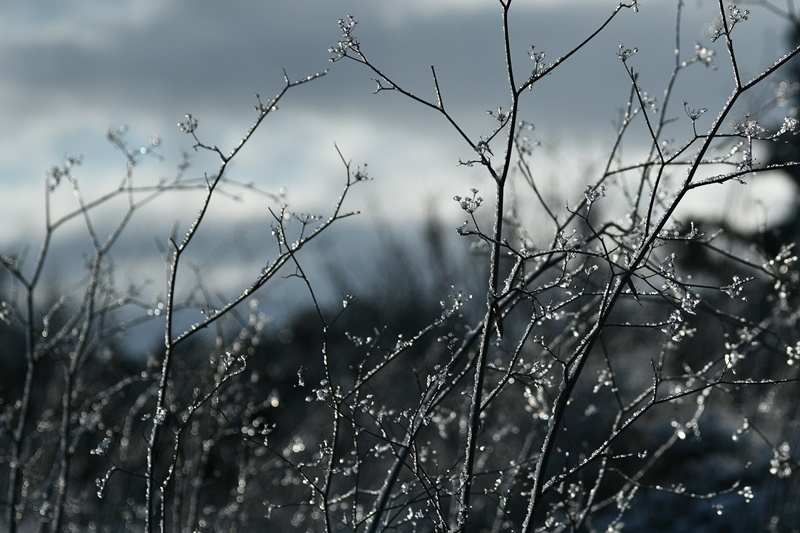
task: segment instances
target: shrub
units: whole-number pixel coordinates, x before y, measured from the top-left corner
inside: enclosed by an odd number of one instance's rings
[[[796,386],[800,341],[796,328],[799,274],[790,231],[781,234],[785,242],[764,246],[763,235],[731,232],[723,220],[682,220],[677,209],[697,190],[735,186],[776,170],[798,167],[797,161],[758,162],[762,148],[792,143],[796,120],[790,115],[776,128],[768,124],[780,109],[770,93],[759,92],[800,52],[796,47],[747,79],[733,43],[749,11],[719,2],[709,44],[681,40],[683,3],[676,4],[674,64],[659,102],[637,77],[637,48],[621,46],[615,51],[629,89],[605,165],[580,187],[564,180],[568,205],[553,199],[536,164],[539,149],[522,104],[618,19],[635,15],[639,2],[621,3],[570,51],[553,61],[533,46],[526,65],[517,64],[510,28],[511,0],[500,1],[509,101],[492,112],[493,130],[474,138],[450,110],[435,67],[431,69],[431,97],[413,92],[371,60],[352,16],[339,21],[342,39],[330,49],[333,61],[356,61],[374,77],[379,97],[391,92],[429,110],[450,126],[469,154],[459,163],[482,171],[487,186],[454,196],[466,219],[456,230],[463,253],[454,251],[433,224],[413,246],[423,251],[403,269],[403,244],[387,248],[390,276],[373,285],[360,278],[340,306],[326,305],[308,268],[307,246],[347,216],[346,194],[369,177],[343,157],[344,191],[325,217],[293,213],[283,197],[273,197],[273,254],[262,271],[234,297],[219,296],[184,259],[205,227],[211,200],[231,186],[225,171],[287,92],[320,76],[290,83],[268,103],[258,99],[256,122],[229,152],[204,142],[193,116],[180,124],[197,149],[218,155],[221,166],[205,180],[178,177],[154,187],[134,186],[135,153],[115,131],[110,138],[125,153],[127,176],[120,189],[92,203],[79,198],[79,209],[61,220],[49,220],[41,253],[29,270],[13,255],[2,256],[7,278],[5,363],[19,378],[4,384],[3,444],[6,526],[79,527],[211,530],[275,527],[314,530],[579,531],[637,529],[740,528],[786,530],[800,526],[791,496],[796,480]],[[167,271],[166,295],[142,301],[143,288],[118,286],[109,252],[139,207],[155,197],[189,188],[205,191],[198,214],[181,236],[176,229],[163,248]],[[43,264],[63,222],[81,217],[94,248],[77,305],[64,295],[42,308]],[[130,325],[116,320],[121,310],[138,306],[164,323],[163,343],[146,362],[139,353],[121,365],[113,335]],[[729,98],[717,109],[695,109],[672,99],[676,81],[708,65],[732,72]],[[302,283],[311,305],[277,329],[257,303],[258,292],[284,275]],[[104,239],[91,221],[95,208],[121,195],[129,206]],[[79,193],[72,160],[50,173],[48,195],[67,182]],[[195,288],[185,300],[177,290],[182,277],[191,275]],[[630,157],[622,148],[645,140],[647,148]],[[346,292],[354,279],[339,271],[338,284]]]

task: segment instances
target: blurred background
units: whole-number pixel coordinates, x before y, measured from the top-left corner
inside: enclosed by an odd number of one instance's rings
[[[330,242],[325,254],[328,261],[372,256],[364,247],[386,238],[388,230],[409,241],[432,215],[449,231],[464,222],[454,197],[474,187],[487,193],[492,189],[482,170],[458,165],[471,151],[440,116],[390,91],[372,95],[376,85],[369,70],[347,60],[332,64],[328,50],[340,37],[337,20],[351,14],[359,21],[356,32],[368,57],[395,81],[424,98],[434,99],[430,66],[435,66],[447,108],[473,139],[491,132],[495,122],[486,112],[508,106],[499,7],[495,1],[443,2],[408,1],[399,6],[351,0],[343,2],[202,3],[188,7],[154,2],[73,2],[68,5],[20,3],[3,6],[0,30],[0,249],[6,255],[32,254],[44,234],[44,185],[47,171],[70,155],[83,161],[73,172],[87,201],[119,185],[125,174],[125,158],[105,137],[110,127],[122,132],[131,150],[146,146],[149,155],[140,159],[133,178],[142,186],[173,177],[184,152],[190,155],[189,175],[213,174],[218,162],[211,154],[193,151],[191,139],[176,127],[189,113],[199,120],[198,136],[206,143],[230,152],[254,119],[255,93],[266,99],[282,88],[284,71],[293,80],[330,69],[326,76],[291,92],[230,169],[229,178],[275,193],[283,190],[293,210],[324,215],[341,191],[345,171],[333,143],[356,165],[366,165],[374,182],[355,191],[347,206],[365,213],[346,222],[343,232],[361,237]],[[644,2],[639,11],[625,10],[608,29],[551,77],[538,83],[521,116],[536,126],[532,137],[542,145],[534,160],[548,190],[561,205],[575,200],[604,163],[629,91],[629,79],[616,54],[621,44],[640,50],[630,63],[638,70],[642,87],[658,99],[662,95],[674,62],[676,9],[672,2]],[[514,8],[512,46],[521,80],[529,74],[531,46],[552,61],[572,49],[612,13],[615,1],[517,2]],[[207,243],[194,259],[230,291],[262,264],[253,251],[269,222],[264,197],[241,194],[238,201],[227,197],[214,203]],[[680,38],[684,57],[690,57],[696,42],[715,51],[719,69],[701,67],[678,82],[673,95],[674,115],[682,119],[681,99],[691,107],[715,109],[729,94],[732,77],[721,40],[712,44],[708,33],[717,16],[715,2],[690,1],[685,4]],[[162,287],[164,275],[158,248],[174,223],[186,225],[198,209],[195,201],[169,195],[151,206],[117,252],[124,266],[121,277],[145,278]],[[774,175],[723,197],[689,197],[684,215],[722,216],[736,201],[735,218],[757,224],[785,217],[790,182]],[[780,14],[754,5],[749,20],[736,28],[737,49],[744,78],[761,70],[785,49],[790,25]],[[89,246],[81,220],[64,226],[57,243],[59,253],[78,252]],[[63,186],[52,198],[55,215],[77,207],[70,187]],[[64,260],[55,277],[69,283],[81,270]],[[677,140],[689,135],[685,119],[675,126]],[[645,137],[640,148],[631,143],[625,148],[633,160],[646,145]],[[220,239],[213,229],[223,227],[236,238]],[[97,213],[109,225],[115,218],[114,210]],[[711,122],[708,115],[697,122],[701,128]],[[751,207],[754,201],[769,205],[769,209]],[[237,258],[220,266],[219,257]]]

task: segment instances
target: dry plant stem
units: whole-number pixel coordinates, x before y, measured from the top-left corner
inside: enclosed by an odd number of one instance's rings
[[[471,490],[486,367],[486,361],[492,334],[490,326],[501,309],[498,307],[499,263],[503,242],[503,212],[505,200],[505,186],[512,158],[519,101],[523,92],[539,79],[552,71],[594,39],[616,16],[626,4],[619,4],[611,15],[596,30],[570,51],[541,72],[536,72],[517,89],[512,62],[508,18],[511,1],[501,2],[502,7],[505,60],[511,96],[511,108],[507,119],[488,139],[493,139],[503,127],[508,126],[507,137],[502,168],[498,172],[483,151],[478,149],[479,145],[470,139],[455,120],[446,110],[436,74],[432,67],[436,99],[434,104],[404,89],[370,62],[360,47],[350,48],[344,56],[365,65],[387,83],[388,87],[379,82],[377,92],[388,90],[396,91],[421,104],[440,112],[472,149],[479,154],[478,162],[484,166],[495,182],[495,203],[493,236],[485,239],[490,244],[490,270],[486,296],[487,310],[482,323],[480,343],[474,365],[473,383],[468,414],[463,471],[458,492],[458,502],[455,511],[456,529],[462,530],[466,529],[469,516]],[[410,427],[403,446],[397,451],[397,458],[383,486],[375,507],[373,517],[367,528],[368,532],[376,531],[393,485],[406,458],[414,431]]]
[[[97,292],[101,279],[101,268],[106,255],[131,219],[137,205],[129,195],[129,206],[121,221],[110,234],[105,243],[101,244],[91,222],[88,208],[84,203],[76,184],[74,184],[76,196],[80,204],[80,211],[83,215],[88,233],[91,239],[95,252],[88,285],[82,307],[84,314],[76,345],[68,355],[67,367],[64,378],[64,390],[62,394],[62,415],[59,433],[60,437],[59,456],[60,469],[56,483],[56,499],[51,529],[54,533],[61,530],[64,504],[67,496],[67,484],[72,454],[69,449],[72,437],[70,424],[73,414],[74,388],[78,370],[88,352],[87,348],[90,342],[90,332],[96,318]]]
[[[15,533],[18,519],[22,517],[17,515],[18,496],[21,486],[21,473],[29,413],[30,404],[37,359],[35,354],[37,333],[35,328],[34,297],[50,248],[50,244],[54,230],[54,226],[51,222],[50,203],[51,190],[45,190],[45,219],[46,232],[30,280],[26,280],[21,272],[12,264],[3,261],[3,265],[22,286],[25,292],[25,304],[26,308],[24,321],[26,352],[26,370],[16,425],[12,434],[11,459],[9,467],[9,482],[6,500],[6,522],[11,533]]]
[[[464,465],[459,491],[460,497],[456,522],[457,529],[461,531],[466,529],[469,516],[470,500],[476,449],[479,430],[483,390],[489,346],[492,338],[492,329],[489,325],[494,323],[496,308],[496,289],[499,284],[499,273],[500,239],[502,235],[502,211],[504,196],[503,184],[498,183],[496,190],[496,202],[494,230],[495,240],[490,252],[490,272],[488,281],[487,302],[487,310],[483,322],[484,326],[474,369],[474,379],[470,401],[467,424],[467,436],[465,444]]]
[[[472,367],[474,361],[470,361],[465,369],[457,378],[446,384],[435,379],[428,387],[406,432],[402,444],[395,447],[395,460],[382,485],[366,529],[367,533],[375,533],[380,525],[393,489],[403,468],[408,466],[408,459],[415,439],[419,430],[423,425],[423,421],[438,403],[436,399],[441,400],[457,386],[459,382],[467,376],[466,370]],[[480,325],[468,332],[463,342],[449,362],[443,374],[449,374],[464,357],[468,355],[473,345],[482,334],[483,325]],[[357,383],[353,390],[344,398],[357,392],[376,372],[372,371]],[[414,339],[418,339],[429,332],[442,323],[441,318],[420,332]],[[406,349],[402,349],[395,352],[376,368],[383,368]]]
[[[304,283],[312,301],[316,313],[322,325],[323,343],[322,350],[323,366],[327,383],[327,390],[332,406],[333,419],[330,437],[331,441],[328,449],[328,462],[325,468],[325,477],[322,486],[319,490],[321,498],[319,505],[325,519],[326,531],[333,531],[330,503],[330,494],[335,467],[334,462],[337,456],[339,436],[341,431],[342,417],[341,408],[342,400],[334,385],[328,353],[328,337],[331,324],[326,319],[310,281],[293,250],[287,251],[296,269],[297,275]],[[340,152],[338,152],[350,176],[350,163],[345,161]]]
[[[296,82],[291,82],[284,72],[284,88],[265,106],[259,105],[257,118],[236,147],[226,156],[218,148],[205,145],[198,140],[193,130],[191,132],[196,142],[195,146],[217,153],[221,161],[221,165],[212,179],[208,182],[206,195],[199,211],[180,244],[172,242],[173,250],[168,269],[167,295],[165,305],[165,347],[155,405],[152,417],[152,427],[147,444],[146,471],[146,507],[145,528],[148,533],[155,531],[157,522],[159,531],[166,531],[164,494],[167,487],[156,479],[156,455],[159,451],[165,418],[168,412],[167,399],[167,386],[171,376],[172,360],[173,351],[176,345],[201,328],[206,326],[227,312],[233,305],[226,308],[180,336],[175,337],[173,331],[174,302],[178,271],[182,255],[192,241],[203,221],[215,191],[232,159],[241,151],[264,120],[276,108],[275,106],[288,90],[312,80],[324,74],[318,74]],[[250,293],[246,291],[236,302],[243,300]],[[159,510],[156,515],[157,498]]]
[[[691,165],[681,189],[658,220],[653,225],[653,231],[645,235],[632,258],[627,271],[618,278],[612,289],[612,283],[608,284],[594,325],[581,342],[572,359],[572,363],[565,373],[563,382],[553,410],[554,423],[550,427],[543,443],[542,452],[537,461],[534,476],[534,482],[523,528],[524,532],[534,531],[536,513],[543,494],[546,472],[555,442],[555,436],[561,426],[570,394],[612,310],[632,272],[644,263],[659,234],[664,228],[685,195],[691,188],[691,184],[705,154],[709,149],[713,140],[717,138],[718,131],[740,96],[783,65],[800,52],[800,47],[796,48],[746,84],[740,85],[733,47],[729,44],[730,59],[734,67],[736,87],[712,125]],[[720,0],[719,6],[722,19],[725,20],[724,6]],[[730,40],[729,31],[725,31],[726,40]]]
[[[502,203],[504,178],[500,177],[484,154],[478,150],[478,145],[471,140],[451,115],[446,111],[435,71],[432,66],[432,72],[436,96],[436,103],[429,102],[404,89],[371,63],[359,48],[353,51],[358,56],[347,55],[346,57],[365,65],[390,86],[386,88],[380,84],[377,92],[384,90],[394,90],[413,100],[442,114],[444,117],[472,149],[479,153],[479,162],[485,166],[497,184],[498,215],[495,219],[495,236],[492,263],[499,264],[499,239],[502,229]],[[378,496],[372,516],[367,528],[370,533],[376,531],[381,521],[393,487],[399,473],[406,460],[415,430],[410,428],[406,435],[404,443],[396,453],[397,457]],[[461,493],[461,497],[467,500],[460,500],[457,521],[466,520],[469,502],[469,480]],[[490,324],[494,317],[495,290],[490,290],[487,296],[487,317],[484,324]],[[471,471],[474,458],[474,441],[477,430],[477,424],[473,424],[474,435],[468,437],[467,450],[472,449],[465,467]],[[493,268],[489,283],[489,287],[496,287],[499,279],[498,268]],[[470,409],[470,419],[476,422],[479,415],[479,408]],[[488,345],[490,334],[484,329],[482,344]],[[476,372],[475,380],[480,382],[482,387],[484,371]],[[510,158],[506,158],[503,175],[507,175]],[[487,349],[481,349],[478,357],[485,359]],[[510,132],[508,143],[509,151],[513,141],[513,136]],[[480,394],[478,394],[476,405],[480,406]],[[511,117],[515,117],[516,113],[512,112]],[[499,127],[494,134],[500,132]]]
[[[667,112],[675,83],[682,67],[680,61],[681,39],[681,17],[684,4],[683,0],[679,0],[676,8],[674,65],[664,93],[664,100],[662,104],[657,127],[655,132],[653,132],[642,97],[635,79],[632,68],[627,71],[631,74],[633,81],[631,88],[640,103],[642,113],[647,121],[648,129],[651,133],[652,144],[647,159],[650,164],[642,169],[642,176],[640,180],[635,202],[632,207],[638,211],[639,203],[643,196],[645,186],[648,181],[647,177],[653,164],[653,158],[656,152],[661,163],[650,197],[646,219],[645,233],[649,232],[649,225],[657,196],[655,193],[658,189],[665,165],[664,155],[661,150],[658,142],[667,123]]]
[[[30,280],[25,280],[23,274],[12,265],[4,264],[11,274],[24,287],[26,314],[24,321],[26,350],[26,371],[16,427],[12,433],[11,460],[7,498],[6,522],[11,532],[16,531],[18,521],[21,517],[17,515],[17,501],[21,481],[20,470],[24,461],[23,454],[34,375],[39,357],[37,353],[37,329],[35,325],[35,294],[49,251],[54,232],[65,222],[77,216],[83,216],[97,255],[93,261],[84,306],[85,311],[77,345],[69,355],[62,398],[62,415],[59,433],[58,473],[55,482],[56,500],[53,506],[52,531],[61,530],[64,503],[66,499],[67,485],[71,455],[69,451],[70,433],[70,421],[72,413],[73,387],[78,366],[88,344],[89,330],[95,318],[95,292],[99,283],[100,267],[104,256],[129,221],[136,206],[131,205],[123,219],[107,240],[105,244],[101,246],[92,228],[89,218],[89,212],[92,208],[106,203],[112,196],[85,205],[76,188],[80,202],[79,208],[55,222],[51,220],[50,199],[53,190],[48,187],[45,192],[45,235]],[[64,179],[72,179],[67,170],[64,174]],[[124,191],[119,190],[113,196]]]
[[[26,346],[26,367],[23,390],[19,410],[17,414],[17,422],[12,434],[11,459],[9,466],[9,482],[6,500],[6,521],[10,533],[15,533],[18,519],[17,510],[17,497],[20,491],[24,444],[27,431],[28,414],[33,386],[33,381],[36,364],[34,356],[35,335],[33,306],[34,291],[40,270],[41,260],[46,254],[49,232],[48,232],[42,254],[31,284],[24,284],[26,292],[26,305],[27,309],[25,338]]]
[[[558,394],[553,403],[551,421],[542,446],[542,451],[537,459],[533,477],[533,485],[522,531],[529,532],[534,530],[535,516],[543,491],[544,479],[555,441],[555,436],[560,429],[562,420],[578,378],[596,339],[604,324],[610,310],[621,293],[621,290],[626,279],[620,279],[612,291],[612,283],[608,284],[603,295],[598,318],[590,331],[578,346],[572,365],[564,364],[563,375]]]
[[[89,337],[89,331],[94,317],[95,297],[100,275],[100,265],[103,255],[98,249],[98,253],[93,263],[92,268],[90,285],[87,291],[85,303],[85,318],[78,339],[78,344],[68,357],[68,367],[65,372],[64,381],[64,389],[62,395],[62,412],[60,433],[59,456],[60,467],[56,485],[56,499],[51,530],[55,533],[61,531],[64,504],[67,494],[67,482],[72,454],[69,449],[71,437],[70,422],[73,415],[73,398],[75,382],[79,365],[83,357]]]
[[[27,308],[26,327],[26,370],[22,396],[17,417],[17,422],[12,434],[11,459],[9,467],[9,482],[6,499],[6,522],[11,533],[15,533],[17,524],[17,497],[21,483],[21,464],[23,459],[22,455],[26,431],[35,367],[35,363],[33,351],[34,342],[33,311],[33,286],[26,287],[26,304]]]
[[[626,4],[623,2],[617,5],[612,13],[596,30],[586,37],[583,41],[573,48],[565,55],[558,58],[550,65],[540,72],[536,72],[516,90],[516,95],[518,96],[536,82],[536,81],[549,74],[555,69],[589,43],[603,31],[620,12],[624,8],[628,8],[633,7],[633,4]],[[506,17],[513,0],[499,0],[504,9],[504,17]],[[503,29],[507,37],[508,31],[507,26]],[[511,67],[510,62],[507,67]]]
[[[59,433],[59,451],[56,463],[58,471],[53,484],[56,496],[51,517],[40,522],[40,530],[49,522],[52,530],[60,530],[63,518],[63,510],[67,495],[71,456],[69,445],[72,439],[71,422],[73,411],[74,387],[78,369],[85,355],[92,347],[89,334],[93,326],[109,309],[97,307],[96,292],[100,282],[101,268],[105,257],[132,217],[135,210],[165,192],[182,186],[182,170],[170,184],[138,188],[133,186],[132,174],[135,161],[120,139],[115,145],[125,154],[128,161],[124,182],[118,189],[89,202],[85,202],[71,173],[72,161],[68,162],[63,169],[54,169],[54,183],[48,183],[45,189],[45,234],[30,280],[26,280],[22,273],[14,263],[3,263],[17,282],[22,286],[25,296],[25,317],[22,321],[25,331],[26,357],[26,371],[16,426],[12,432],[6,522],[10,531],[16,531],[18,519],[17,504],[21,480],[20,471],[25,461],[23,456],[34,376],[38,362],[44,353],[58,343],[73,336],[72,329],[78,327],[77,344],[66,356]],[[89,281],[81,312],[72,316],[61,330],[45,341],[37,341],[38,331],[35,325],[35,296],[54,234],[65,223],[79,216],[83,217],[86,228],[95,252],[89,275]],[[128,208],[121,220],[108,236],[105,242],[101,244],[90,218],[90,212],[121,195],[128,195]],[[50,198],[60,181],[71,181],[79,207],[56,220],[52,219]],[[146,192],[150,194],[138,202],[134,202],[134,193]],[[49,499],[52,490],[45,491],[45,499]],[[93,337],[103,336],[102,332],[96,332]]]
[[[494,226],[490,257],[490,272],[487,287],[487,310],[484,319],[484,328],[476,364],[467,427],[467,438],[465,446],[464,467],[460,490],[460,497],[456,528],[461,531],[466,529],[469,516],[471,489],[483,391],[487,358],[491,335],[489,324],[494,323],[495,315],[499,310],[496,302],[498,294],[499,280],[499,261],[503,235],[502,231],[504,204],[505,186],[512,157],[519,101],[522,92],[529,87],[538,79],[558,66],[588,43],[608,25],[624,6],[620,4],[606,21],[594,32],[565,56],[560,58],[540,75],[536,73],[517,90],[515,81],[512,61],[508,19],[511,0],[503,3],[503,28],[506,65],[509,85],[512,95],[508,134],[502,171],[498,175],[494,173],[496,184]],[[570,394],[562,392],[557,400],[566,405]],[[537,470],[541,470],[541,465],[537,462]],[[547,447],[547,438],[544,446]]]
[[[496,315],[500,312],[497,305],[498,291],[500,280],[500,259],[503,234],[503,229],[506,182],[511,163],[515,136],[519,101],[519,92],[515,90],[516,84],[514,76],[509,30],[509,9],[511,4],[510,0],[503,7],[502,17],[505,59],[508,81],[512,99],[508,122],[508,129],[502,169],[498,174],[491,172],[495,179],[495,203],[493,237],[490,254],[490,268],[487,282],[486,311],[483,322],[484,326],[474,371],[474,378],[467,422],[467,436],[465,444],[464,465],[460,488],[460,497],[456,524],[456,528],[461,531],[465,530],[468,524],[475,458],[480,422],[487,359],[492,333],[491,324],[495,324]]]

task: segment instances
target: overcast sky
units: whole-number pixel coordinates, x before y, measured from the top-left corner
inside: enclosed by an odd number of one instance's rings
[[[429,66],[435,65],[447,107],[473,137],[490,132],[494,122],[485,111],[507,106],[499,4],[492,0],[405,0],[401,2],[290,0],[265,2],[5,2],[0,12],[0,253],[19,253],[21,242],[33,242],[42,235],[44,173],[68,154],[83,156],[83,164],[75,172],[88,199],[117,186],[124,173],[124,161],[105,140],[107,128],[127,125],[130,145],[144,145],[157,133],[162,161],[150,160],[137,169],[136,179],[145,184],[173,175],[182,151],[191,151],[190,139],[175,126],[188,112],[198,118],[200,138],[228,152],[254,119],[255,92],[266,98],[281,88],[284,68],[292,80],[329,69],[327,76],[292,91],[232,169],[232,177],[275,191],[284,186],[297,209],[322,211],[338,195],[344,173],[333,144],[357,164],[367,163],[374,181],[355,194],[351,208],[365,210],[364,225],[375,212],[395,221],[414,219],[432,204],[446,223],[455,227],[463,218],[452,197],[474,187],[492,189],[480,171],[456,165],[471,153],[439,116],[393,93],[371,94],[375,86],[367,69],[347,60],[330,64],[328,49],[340,39],[336,20],[351,13],[359,23],[356,33],[370,59],[399,82],[426,98],[434,98]],[[571,189],[559,190],[566,200],[581,196],[581,175],[597,165],[613,138],[615,121],[629,93],[629,81],[616,53],[620,44],[640,49],[630,63],[640,72],[641,85],[660,98],[671,71],[675,38],[675,1],[641,0],[639,13],[627,9],[585,50],[535,87],[525,106],[526,119],[536,124],[535,136],[546,148],[538,161],[543,174]],[[533,44],[552,60],[568,52],[610,14],[617,2],[603,0],[515,0],[512,10],[512,43],[521,78],[529,73],[526,57]],[[673,102],[688,101],[692,107],[717,108],[731,90],[731,76],[721,41],[711,44],[707,30],[716,17],[716,2],[688,0],[681,32],[681,56],[690,60],[696,41],[717,51],[718,70],[697,67],[676,86]],[[744,76],[755,74],[786,50],[786,23],[772,12],[752,7],[751,19],[735,29]],[[196,208],[191,202],[172,202],[155,207],[147,222],[187,221]],[[246,213],[265,213],[262,204],[221,203],[220,217],[232,220],[235,227],[247,227]],[[191,171],[198,175],[215,170],[210,159],[196,155]],[[149,228],[141,251],[154,251],[154,239],[165,228]],[[57,197],[56,208],[75,206],[68,188]],[[683,112],[680,104],[673,104],[676,118]]]

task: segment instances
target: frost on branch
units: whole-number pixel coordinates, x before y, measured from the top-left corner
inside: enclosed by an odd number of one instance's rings
[[[329,54],[330,52],[334,56],[328,60],[335,62],[347,56],[350,50],[360,56],[360,43],[353,33],[357,23],[351,14],[345,19],[339,19],[338,24],[342,34],[342,39],[334,46],[328,49]]]

